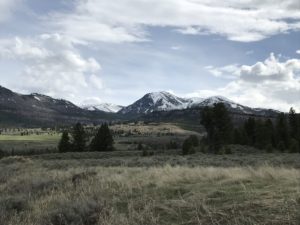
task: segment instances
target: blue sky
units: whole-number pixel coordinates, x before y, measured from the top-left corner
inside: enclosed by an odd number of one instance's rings
[[[0,5],[0,69],[1,85],[22,93],[38,92],[60,98],[65,98],[78,104],[108,102],[124,105],[130,104],[148,92],[165,90],[183,97],[207,97],[213,95],[221,95],[248,106],[273,108],[286,111],[292,106],[300,111],[300,2],[296,0],[279,1],[237,0],[224,1],[216,0],[119,0],[112,1],[102,0],[52,1],[28,0],[1,0]]]

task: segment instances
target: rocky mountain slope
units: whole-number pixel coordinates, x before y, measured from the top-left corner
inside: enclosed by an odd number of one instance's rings
[[[45,95],[37,94],[24,95],[13,92],[6,88],[0,86],[0,124],[10,126],[8,125],[27,126],[49,126],[62,125],[74,123],[78,121],[83,122],[100,122],[106,119],[109,119],[111,115],[103,112],[91,112],[87,110],[82,109],[74,104],[68,101],[61,99],[55,99]]]

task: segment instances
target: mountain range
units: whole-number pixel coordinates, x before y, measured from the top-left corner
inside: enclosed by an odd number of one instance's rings
[[[262,117],[274,117],[278,114],[278,110],[254,108],[241,105],[221,96],[215,96],[207,98],[180,98],[166,91],[149,93],[145,95],[132,104],[125,107],[109,103],[105,103],[96,105],[85,105],[80,107],[67,100],[61,99],[57,99],[44,95],[36,93],[25,95],[14,92],[4,87],[0,86],[0,125],[5,126],[42,126],[69,125],[78,121],[85,123],[102,123],[103,121],[120,120],[135,120],[140,119],[144,120],[167,121],[171,119],[176,121],[188,119],[193,120],[199,117],[199,110],[206,106],[212,106],[216,103],[222,102],[231,113],[238,115]]]
[[[66,100],[53,98],[48,96],[36,93],[25,95],[19,94],[1,86],[0,87],[0,125],[5,126],[42,126],[65,125],[74,123],[78,121],[87,123],[100,122],[111,119],[111,115],[101,111],[93,112],[85,110]]]

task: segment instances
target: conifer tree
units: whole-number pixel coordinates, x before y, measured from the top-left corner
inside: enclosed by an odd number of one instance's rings
[[[81,123],[78,123],[73,127],[72,136],[73,139],[72,146],[73,151],[77,152],[81,152],[86,150],[86,134],[83,127]]]
[[[71,145],[69,135],[67,131],[64,131],[62,134],[61,139],[59,143],[58,148],[59,152],[67,152],[71,150]]]
[[[213,105],[215,106],[212,108],[207,107],[203,109],[201,117],[201,124],[206,128],[207,134],[207,139],[209,143],[210,147],[214,152],[218,152],[221,148],[223,145],[231,143],[231,137],[232,125],[231,118],[228,111],[223,103],[218,103]]]
[[[256,123],[255,119],[250,117],[246,122],[245,121],[244,127],[247,137],[248,141],[248,145],[254,146],[252,145],[254,145],[256,141],[256,137],[255,133],[256,129]]]
[[[289,112],[289,117],[288,115],[289,123],[289,129],[290,137],[296,139],[298,138],[298,132],[299,126],[298,128],[299,123],[298,125],[298,120],[297,115],[294,109],[292,107]]]
[[[287,123],[286,118],[284,114],[285,113],[280,113],[277,119],[276,128],[276,136],[277,142],[279,147],[278,148],[282,151],[283,149],[287,149],[289,146],[289,137]]]
[[[111,133],[107,124],[102,124],[100,128],[98,130],[95,136],[92,140],[90,146],[91,151],[112,151],[113,149],[113,137]]]

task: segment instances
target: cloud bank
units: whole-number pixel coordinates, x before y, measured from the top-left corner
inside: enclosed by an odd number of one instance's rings
[[[149,39],[149,35],[147,32],[147,27],[159,26],[172,28],[176,31],[185,34],[199,35],[208,34],[215,34],[223,36],[229,40],[243,42],[249,42],[261,40],[277,34],[300,30],[300,2],[297,0],[288,0],[284,1],[278,0],[268,1],[248,0],[244,1],[234,0],[227,1],[211,0],[118,0],[111,1],[102,0],[80,0],[71,13],[57,13],[50,16],[51,24],[63,34],[82,40],[87,41],[123,42],[144,41]]]
[[[8,40],[0,42],[0,57],[4,59],[9,59],[22,62],[24,65],[21,76],[21,80],[19,89],[34,92],[41,92],[56,97],[61,96],[65,96],[66,98],[75,100],[83,93],[91,89],[98,90],[102,89],[102,81],[98,74],[101,68],[100,64],[93,58],[86,58],[82,57],[74,46],[73,42],[69,39],[58,34],[44,34],[32,39],[27,39],[16,37],[15,40]]]
[[[245,105],[257,107],[266,107],[286,111],[292,106],[300,112],[300,59],[289,59],[285,61],[281,61],[272,52],[269,57],[265,61],[256,63],[252,65],[244,65],[234,66],[237,68],[232,72],[236,75],[236,79],[228,83],[225,87],[214,90],[203,90],[189,94],[192,96],[196,96],[223,95]],[[231,65],[214,69],[219,77],[225,76],[226,78],[233,67]],[[230,70],[224,70],[224,68],[230,68]],[[210,72],[215,76],[214,71]]]

